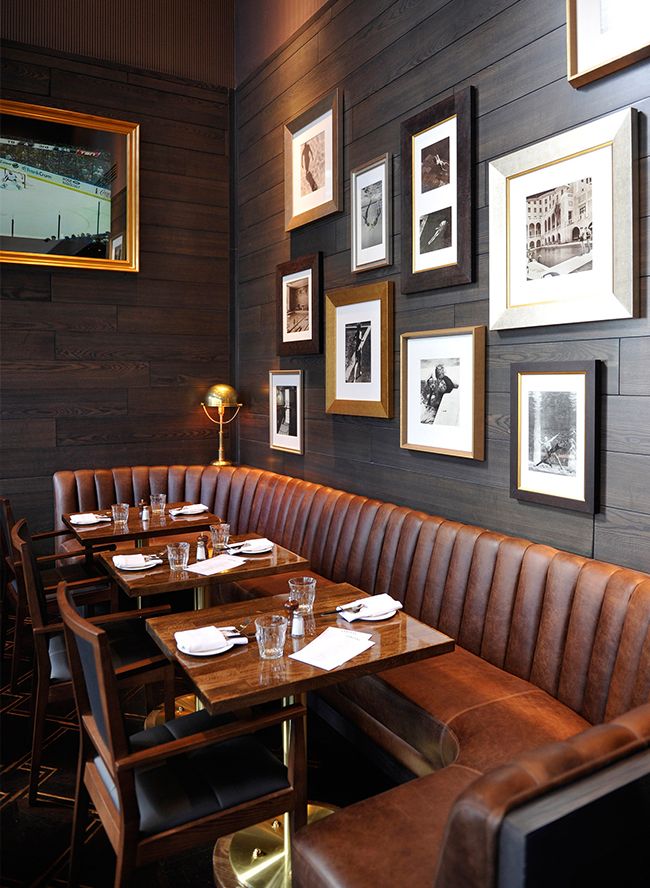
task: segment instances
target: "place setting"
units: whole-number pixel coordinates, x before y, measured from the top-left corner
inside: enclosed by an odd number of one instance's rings
[[[209,657],[225,653],[237,645],[247,645],[250,639],[241,633],[235,625],[217,627],[212,625],[189,630],[178,631],[174,633],[177,648],[181,653],[194,657]]]

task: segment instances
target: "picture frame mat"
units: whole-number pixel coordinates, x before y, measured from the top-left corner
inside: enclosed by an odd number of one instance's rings
[[[313,277],[311,267],[282,276],[282,316],[283,320],[281,333],[283,342],[296,342],[312,339],[313,291]],[[301,280],[305,278],[308,280],[308,325],[307,330],[293,333],[287,329],[286,320],[289,313],[289,294],[290,284]]]
[[[392,264],[392,218],[393,208],[392,185],[392,155],[388,152],[350,171],[351,214],[351,272],[360,272]],[[382,233],[380,243],[372,247],[364,248],[361,242],[361,230],[358,217],[361,211],[360,191],[372,182],[382,182]]]
[[[269,445],[271,449],[300,454],[304,452],[304,435],[303,370],[269,370]],[[296,395],[296,436],[284,434],[277,431],[277,390],[278,386],[295,386],[297,390]]]
[[[608,38],[607,30],[603,31],[596,22],[597,10],[591,0],[566,0],[567,33],[567,78],[571,86],[577,88],[642,60],[650,55],[650,10],[643,0],[621,0],[616,3],[618,20],[626,25],[633,21],[635,26],[626,32],[624,28],[613,29]]]

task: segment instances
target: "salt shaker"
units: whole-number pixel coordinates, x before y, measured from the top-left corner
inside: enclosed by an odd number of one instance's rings
[[[206,560],[207,556],[207,550],[206,545],[209,538],[205,535],[201,534],[197,539],[197,543],[196,558],[197,561]]]
[[[291,629],[291,636],[296,638],[303,637],[305,633],[304,622],[303,615],[296,610],[293,615]]]
[[[138,508],[139,516],[141,519],[143,515],[143,510],[145,506],[145,500],[141,499],[138,504]]]
[[[150,511],[148,506],[144,505],[142,509],[142,511],[141,518],[143,523],[148,523],[150,518]]]

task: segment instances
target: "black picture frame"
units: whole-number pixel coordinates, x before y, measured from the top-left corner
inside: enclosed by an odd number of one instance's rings
[[[511,425],[510,496],[519,500],[593,514],[598,510],[598,447],[599,421],[597,408],[599,391],[599,361],[594,361],[520,363],[511,365],[510,389]],[[584,376],[583,398],[584,402],[583,432],[572,441],[575,446],[574,473],[578,480],[582,478],[581,495],[560,495],[544,489],[544,472],[536,472],[539,489],[531,489],[522,478],[527,476],[524,461],[527,450],[530,455],[530,416],[527,428],[522,428],[528,413],[521,403],[526,391],[526,377],[567,376],[566,392],[570,391],[569,377],[576,379]],[[548,427],[541,421],[540,428],[546,439],[540,450],[540,460],[535,467],[547,461],[551,472],[555,464],[554,480],[563,476],[561,470],[563,454],[568,463],[571,446],[570,436],[561,428],[555,435],[547,436]],[[579,416],[581,403],[576,399],[576,428],[580,428]],[[558,395],[557,386],[546,393]]]
[[[406,294],[470,283],[474,278],[473,233],[474,178],[474,151],[473,126],[475,91],[473,87],[468,87],[402,122],[401,131],[401,183],[402,230],[401,291]],[[414,214],[418,209],[413,200],[418,198],[414,180],[414,139],[426,131],[449,121],[456,118],[456,187],[455,191],[456,221],[456,261],[422,270],[414,270]]]
[[[318,253],[307,255],[279,264],[276,268],[276,353],[280,356],[290,356],[320,354],[322,350],[322,328],[320,304],[321,300],[322,254]],[[310,320],[310,334],[307,338],[287,340],[285,321],[286,308],[284,296],[286,280],[302,273],[311,278],[311,288],[308,294],[309,304],[307,313]]]

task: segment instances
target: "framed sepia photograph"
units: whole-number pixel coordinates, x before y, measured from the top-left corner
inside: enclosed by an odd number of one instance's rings
[[[292,260],[278,265],[276,270],[277,312],[277,354],[282,356],[319,354],[321,350],[320,294],[321,284],[321,254],[317,253]]]
[[[401,390],[400,446],[405,449],[417,450],[478,460],[484,460],[485,349],[486,333],[485,325],[405,333],[400,338]]]
[[[472,223],[473,203],[473,89],[468,87],[403,122],[401,130],[402,154],[402,292],[411,293],[471,282],[473,278]]]
[[[595,483],[597,475],[596,457],[597,427],[597,361],[578,362],[513,364],[511,370],[511,496],[518,499],[590,513],[597,510]]]
[[[289,231],[340,210],[343,205],[342,158],[342,97],[338,88],[322,99],[306,111],[284,126],[285,214],[285,230]]]
[[[392,156],[388,153],[351,170],[351,272],[360,272],[375,268],[392,264]]]
[[[139,265],[138,229],[139,199],[138,191],[139,124],[46,107],[0,100],[0,191],[3,199],[0,217],[0,262],[137,272]]]
[[[303,383],[302,370],[271,370],[269,374],[269,442],[272,449],[296,453],[303,453],[303,432],[304,422],[303,399]]]
[[[627,108],[489,163],[490,309],[490,330],[634,317],[638,308],[638,207],[637,110]]]
[[[650,56],[650,4],[645,0],[567,0],[567,77],[572,86],[579,87],[626,67]]]
[[[391,418],[393,386],[393,284],[389,280],[329,291],[325,295],[326,333],[326,411],[330,413]]]

